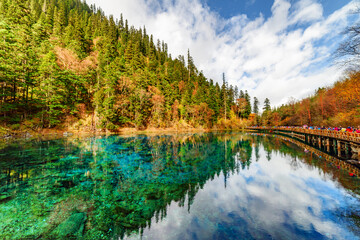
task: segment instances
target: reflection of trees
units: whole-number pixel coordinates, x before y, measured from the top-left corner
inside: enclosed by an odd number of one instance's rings
[[[167,207],[173,200],[183,207],[187,201],[189,210],[197,193],[207,181],[221,175],[225,176],[250,166],[252,149],[249,139],[244,140],[242,135],[234,134],[188,134],[190,135],[152,137],[144,136],[125,138],[117,136],[68,140],[57,140],[45,142],[33,142],[3,149],[1,153],[4,157],[1,161],[1,194],[3,201],[0,207],[0,216],[2,220],[0,237],[12,236],[14,228],[20,229],[14,238],[26,238],[49,237],[57,226],[76,212],[87,212],[85,231],[85,238],[94,239],[114,237],[132,233],[150,226],[152,217],[158,221],[166,216]],[[16,219],[24,219],[21,224],[16,223]],[[18,216],[15,212],[22,212],[22,216]],[[7,210],[10,205],[13,210]]]
[[[281,156],[289,158],[290,156],[290,164],[294,170],[295,170],[301,167],[300,162],[305,163],[307,168],[314,169],[318,170],[320,175],[326,175],[332,178],[332,182],[333,181],[338,183],[352,195],[356,198],[358,198],[360,191],[360,183],[359,179],[355,179],[349,176],[347,172],[340,169],[328,162],[324,159],[317,156],[311,152],[306,154],[303,149],[297,145],[291,142],[289,138],[283,137],[267,135],[263,137],[264,141],[262,142],[267,153],[272,152],[272,153],[281,154]],[[348,226],[354,230],[354,232],[358,232],[358,228],[360,227],[359,214],[359,209],[347,209],[347,213],[345,215],[339,210],[339,218],[346,218],[355,225]],[[253,136],[252,135],[253,139],[259,138],[259,136]],[[356,229],[353,228],[357,225]],[[310,145],[308,149],[311,149]]]
[[[259,150],[259,146],[257,143],[255,146],[255,154],[256,162],[258,162],[260,158]]]
[[[118,238],[150,227],[152,218],[158,221],[167,216],[167,207],[174,201],[184,208],[186,203],[189,211],[197,193],[211,179],[223,175],[225,182],[230,175],[250,167],[254,147],[256,161],[260,160],[260,146],[265,149],[265,159],[275,153],[292,159],[293,167],[298,167],[299,161],[304,161],[309,165],[331,174],[348,189],[354,190],[358,187],[333,167],[325,165],[322,160],[305,153],[293,144],[278,138],[237,134],[188,134],[169,136],[140,136],[127,138],[116,136],[41,142],[28,142],[19,146],[13,145],[0,151],[0,238],[45,238],[50,236],[58,225],[78,212],[86,213],[84,239]]]
[[[290,158],[291,162],[290,163],[294,170],[301,167],[300,161],[306,164],[306,167],[312,169],[317,169],[321,174],[325,174],[330,177],[332,177],[332,180],[339,183],[352,194],[360,194],[359,187],[360,182],[351,178],[347,172],[337,168],[337,166],[333,166],[332,164],[310,152],[310,153],[304,152],[304,149],[289,141],[290,139],[283,136],[269,135],[260,134],[263,136],[257,135],[252,135],[252,141],[256,141],[257,137],[263,139],[262,143],[266,153],[279,154],[283,157]],[[309,149],[311,148],[309,145]]]

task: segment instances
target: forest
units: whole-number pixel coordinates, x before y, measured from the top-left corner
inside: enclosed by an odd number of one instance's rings
[[[212,80],[208,80],[196,67],[189,50],[186,59],[183,55],[174,58],[169,54],[167,44],[159,40],[155,40],[146,31],[146,27],[135,29],[121,16],[107,18],[102,10],[79,0],[0,0],[0,73],[0,121],[3,126],[7,126],[14,130],[20,129],[67,128],[89,130],[116,130],[123,127],[142,129],[149,127],[159,128],[176,127],[199,127],[208,128],[221,125],[224,118],[230,119],[247,118],[251,112],[250,95],[245,91],[239,91],[235,86],[228,86],[224,73],[222,86]],[[243,105],[239,107],[235,102],[239,102]]]
[[[340,80],[330,87],[317,89],[313,95],[299,101],[291,100],[286,104],[262,113],[262,118],[264,125],[279,126],[300,126],[306,124],[306,125],[321,126],[329,126],[356,127],[360,126],[360,72],[352,71],[347,76]]]
[[[122,15],[107,17],[101,9],[79,0],[0,0],[0,132],[9,131],[39,131],[43,129],[55,129],[89,131],[118,130],[124,128],[144,129],[149,128],[168,128],[185,129],[189,128],[218,129],[241,128],[248,125],[300,125],[304,124],[325,125],[359,125],[359,95],[359,73],[354,71],[332,87],[318,89],[314,95],[300,101],[292,101],[278,108],[271,108],[270,99],[265,99],[263,111],[259,111],[259,102],[256,97],[251,98],[246,90],[239,90],[237,86],[228,86],[225,74],[219,76],[223,83],[206,78],[201,70],[196,67],[190,50],[183,56],[174,57],[169,54],[167,44],[147,33],[146,27],[135,29]]]

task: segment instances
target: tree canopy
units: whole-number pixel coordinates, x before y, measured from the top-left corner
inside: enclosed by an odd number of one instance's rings
[[[113,16],[107,17],[101,9],[91,6],[80,0],[0,0],[0,74],[0,122],[11,125],[26,124],[33,128],[50,128],[64,124],[90,125],[91,129],[115,129],[119,127],[130,127],[145,128],[149,126],[158,127],[168,127],[182,121],[193,126],[203,126],[210,127],[220,119],[231,116],[230,111],[235,105],[238,88],[224,84],[220,86],[212,80],[208,80],[197,68],[189,49],[186,62],[184,56],[172,57],[168,52],[167,44],[148,35],[146,28],[134,29],[122,15],[117,18]],[[246,96],[247,108],[244,116],[251,112],[250,96]]]

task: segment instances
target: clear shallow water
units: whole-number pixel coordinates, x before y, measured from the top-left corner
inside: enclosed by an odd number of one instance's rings
[[[123,137],[117,136],[25,142],[10,145],[0,151],[0,239],[62,239],[66,237],[81,239],[144,239],[360,239],[360,204],[359,199],[360,181],[342,170],[325,162],[320,158],[276,137],[267,137],[233,133],[229,134],[186,134],[180,135]]]

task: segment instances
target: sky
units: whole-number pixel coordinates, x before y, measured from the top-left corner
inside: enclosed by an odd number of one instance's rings
[[[199,71],[203,71],[206,77],[221,84],[223,71],[229,84],[248,91],[251,97],[257,97],[262,104],[265,98],[269,98],[272,106],[279,106],[286,103],[292,99],[300,100],[311,95],[320,87],[330,86],[343,76],[343,70],[334,61],[333,53],[344,38],[343,30],[357,20],[358,16],[350,13],[360,4],[360,0],[203,0],[85,0],[89,4],[94,4],[102,9],[106,15],[113,15],[116,19],[122,14],[129,23],[137,28],[145,26],[148,34],[153,34],[154,39],[164,40],[168,45],[169,52],[174,58],[180,55],[186,56],[188,48]]]

